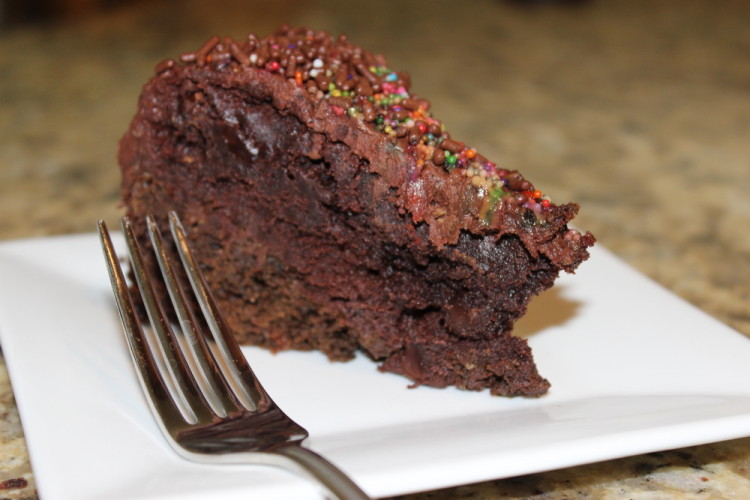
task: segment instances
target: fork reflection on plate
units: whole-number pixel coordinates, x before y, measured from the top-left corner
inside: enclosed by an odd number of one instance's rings
[[[189,247],[183,226],[174,212],[169,213],[171,231],[179,258],[173,258],[164,243],[155,219],[149,215],[146,220],[150,243],[162,276],[144,262],[144,246],[138,242],[130,220],[123,217],[122,225],[137,285],[152,328],[144,328],[134,304],[105,223],[99,220],[98,229],[116,302],[138,377],[153,414],[168,442],[178,454],[191,460],[209,463],[247,463],[279,466],[313,479],[328,498],[362,500],[370,498],[354,482],[328,460],[301,444],[309,433],[281,410],[262,387],[221,315]],[[179,328],[174,328],[164,304],[159,299],[154,287],[159,280],[167,289]]]

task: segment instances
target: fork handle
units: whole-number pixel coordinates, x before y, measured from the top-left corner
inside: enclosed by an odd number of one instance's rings
[[[290,459],[298,465],[306,475],[310,476],[318,482],[326,491],[326,497],[332,500],[371,500],[371,498],[342,471],[322,456],[307,448],[297,445],[288,445],[275,449],[274,453]]]

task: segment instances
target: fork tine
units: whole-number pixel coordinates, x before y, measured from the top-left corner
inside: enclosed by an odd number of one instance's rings
[[[175,404],[168,384],[162,375],[157,362],[150,348],[131,298],[127,283],[105,222],[100,220],[98,224],[98,231],[105,257],[108,273],[115,297],[118,311],[123,325],[131,356],[133,360],[140,383],[147,395],[147,399],[154,412],[162,415],[164,420],[175,422],[182,420],[191,423],[197,422],[197,417],[191,408]]]
[[[122,227],[130,255],[134,274],[154,333],[155,347],[161,357],[154,359],[163,361],[160,372],[174,404],[178,407],[186,422],[195,423],[209,419],[205,413],[205,406],[197,390],[197,386],[187,367],[186,361],[161,305],[157,298],[152,281],[145,266],[141,249],[128,217],[122,217]]]
[[[271,398],[263,388],[247,361],[232,333],[222,317],[206,282],[190,249],[183,225],[174,211],[169,212],[170,225],[177,248],[196,297],[205,317],[217,349],[213,352],[228,384],[237,398],[249,411],[261,411],[267,409],[272,403]]]
[[[183,287],[176,274],[166,250],[159,228],[153,216],[148,215],[146,219],[149,236],[167,289],[186,340],[183,353],[191,358],[195,367],[192,374],[206,402],[217,416],[224,418],[230,413],[240,408],[239,401],[233,400],[228,396],[232,393],[217,386],[223,383],[220,373],[199,326],[199,322],[188,303]]]

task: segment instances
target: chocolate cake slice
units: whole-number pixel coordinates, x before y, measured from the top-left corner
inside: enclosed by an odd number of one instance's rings
[[[538,374],[526,341],[510,334],[515,321],[523,315],[531,298],[551,286],[561,270],[572,272],[587,256],[594,237],[566,226],[579,209],[575,204],[554,204],[517,171],[500,168],[467,144],[451,138],[440,120],[431,115],[429,102],[412,94],[408,74],[391,70],[384,58],[324,32],[284,27],[270,37],[239,40],[212,38],[197,51],[157,65],[156,75],[144,86],[137,113],[120,144],[119,160],[122,171],[122,197],[130,217],[177,212],[188,229],[194,250],[239,341],[275,349],[319,349],[332,360],[348,360],[360,350],[379,364],[381,370],[405,375],[417,385],[453,386],[500,395],[540,396],[550,384]]]

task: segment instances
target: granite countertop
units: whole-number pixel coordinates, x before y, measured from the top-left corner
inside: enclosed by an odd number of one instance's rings
[[[134,111],[139,90],[159,60],[196,48],[212,34],[241,36],[250,31],[265,34],[284,22],[348,33],[355,42],[388,55],[393,67],[409,69],[416,92],[432,99],[435,112],[458,136],[507,167],[518,168],[557,200],[576,200],[583,206],[576,225],[593,232],[601,244],[678,295],[750,337],[750,81],[750,9],[741,1],[683,2],[635,0],[578,2],[574,7],[539,1],[531,8],[500,1],[450,2],[365,2],[285,0],[272,5],[227,0],[114,2],[113,6],[78,17],[0,29],[0,199],[0,240],[92,231],[98,218],[117,224],[119,175],[115,161],[116,143]],[[490,499],[657,498],[750,498],[750,440],[746,439],[657,453],[405,497],[409,499],[486,498]],[[0,363],[0,498],[33,499],[37,494],[4,361]]]

